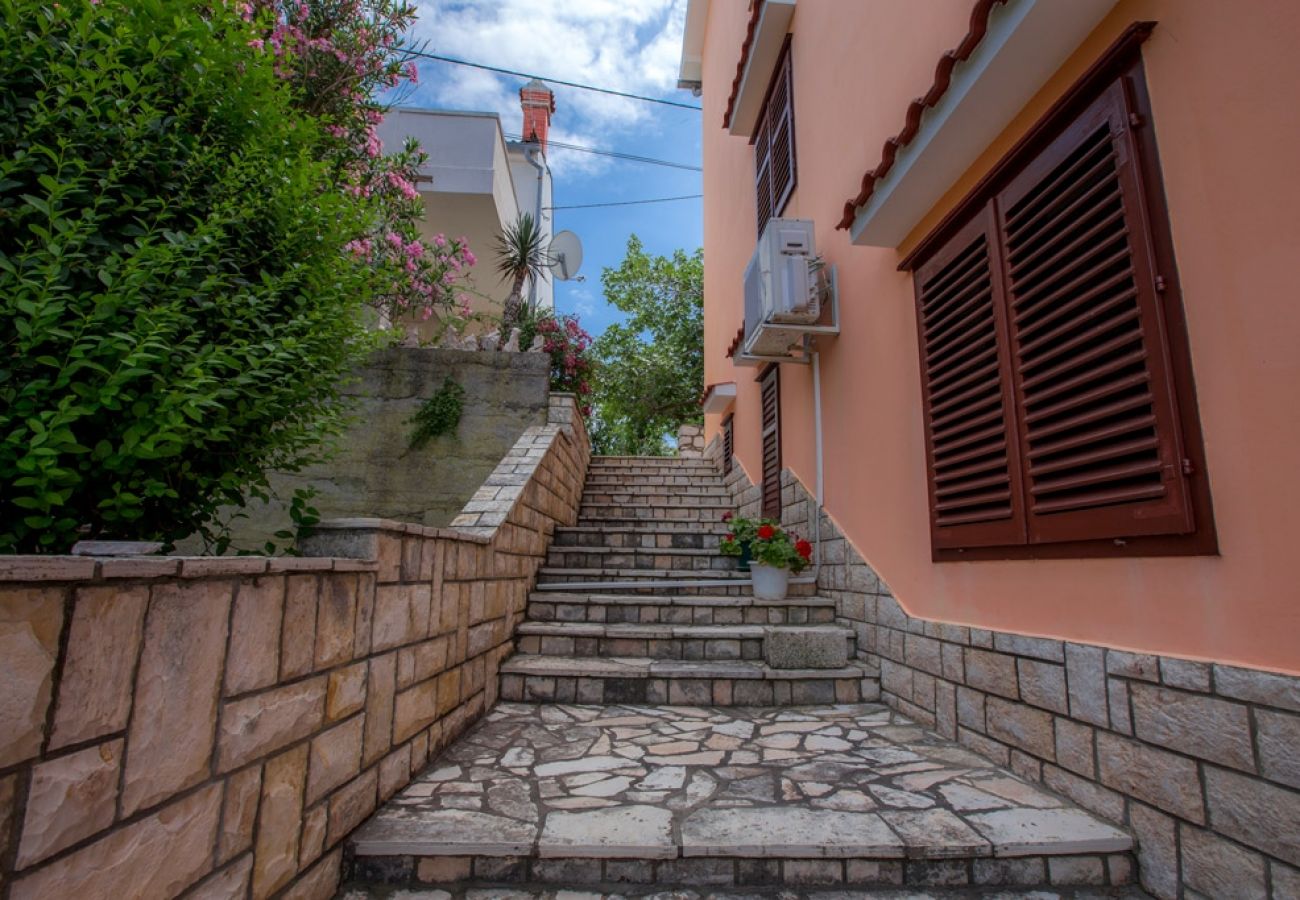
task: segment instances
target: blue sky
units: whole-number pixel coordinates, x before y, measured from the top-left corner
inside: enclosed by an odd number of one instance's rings
[[[428,51],[466,60],[691,104],[699,101],[675,87],[685,9],[685,0],[482,0],[478,2],[419,0],[420,17],[410,36]],[[669,203],[577,210],[555,210],[555,230],[573,230],[584,243],[583,283],[559,282],[555,300],[559,313],[576,313],[595,336],[621,315],[605,302],[600,288],[600,271],[620,264],[629,234],[638,234],[650,252],[667,255],[679,247],[690,252],[702,244],[701,201],[688,200]],[[551,135],[553,140],[696,165],[701,163],[701,112],[613,97],[553,84],[556,100]],[[701,173],[612,159],[555,148],[549,152],[556,206],[700,194]],[[498,112],[506,133],[520,131],[521,119],[517,93],[523,79],[422,59],[419,86],[400,101],[408,105]],[[487,257],[477,278],[491,278],[489,248],[471,248]]]

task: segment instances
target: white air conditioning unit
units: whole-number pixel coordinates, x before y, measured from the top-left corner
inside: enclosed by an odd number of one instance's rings
[[[781,357],[789,354],[791,346],[800,342],[806,330],[817,323],[821,315],[822,280],[817,276],[821,266],[815,251],[813,222],[809,220],[773,218],[766,224],[744,276],[745,332],[741,355],[745,357]]]

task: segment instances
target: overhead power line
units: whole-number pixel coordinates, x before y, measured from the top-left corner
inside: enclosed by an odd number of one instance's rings
[[[686,103],[624,92],[606,88],[537,75],[485,64],[481,64],[407,47],[402,49],[407,55],[437,61],[474,68],[529,79],[535,78],[548,83],[596,92],[619,97],[697,111],[701,111],[702,107]]]
[[[623,160],[655,165],[697,172],[702,172],[702,167],[678,162],[664,160],[616,151],[604,150],[587,146],[548,140],[547,147],[594,154]],[[522,135],[515,133],[505,133],[506,137],[511,140],[523,140]]]
[[[587,204],[565,205],[545,207],[545,209],[556,210],[583,209],[637,205],[696,199],[702,198],[702,194],[624,201]]]

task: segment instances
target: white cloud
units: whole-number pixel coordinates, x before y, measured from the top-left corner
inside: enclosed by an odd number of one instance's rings
[[[630,93],[672,97],[675,86],[686,0],[419,0],[420,15],[408,38],[433,53]],[[522,125],[518,91],[523,79],[425,59],[420,63],[421,85],[403,103],[498,112],[506,133],[518,133]],[[644,102],[555,85],[557,108],[550,133],[553,141],[615,149],[618,136],[635,136],[636,127],[649,121],[650,111]],[[608,158],[555,148],[548,155],[552,169],[559,175],[599,172],[609,166]]]

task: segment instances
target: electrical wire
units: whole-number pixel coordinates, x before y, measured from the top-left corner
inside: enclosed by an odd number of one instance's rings
[[[406,47],[401,50],[410,56],[474,68],[524,78],[535,78],[548,83],[586,90],[640,101],[654,103],[679,108],[701,111],[703,107],[685,103],[624,92],[580,83],[562,80],[454,58]]]
[[[544,209],[555,210],[584,209],[650,204],[703,198],[701,194],[679,196],[626,201],[571,205],[565,205],[544,207]]]
[[[697,172],[702,172],[702,167],[682,163],[664,160],[616,151],[604,150],[587,146],[548,140],[547,147],[594,154],[629,161],[655,165]],[[506,133],[505,137],[510,140],[523,140],[522,135],[515,133]]]

